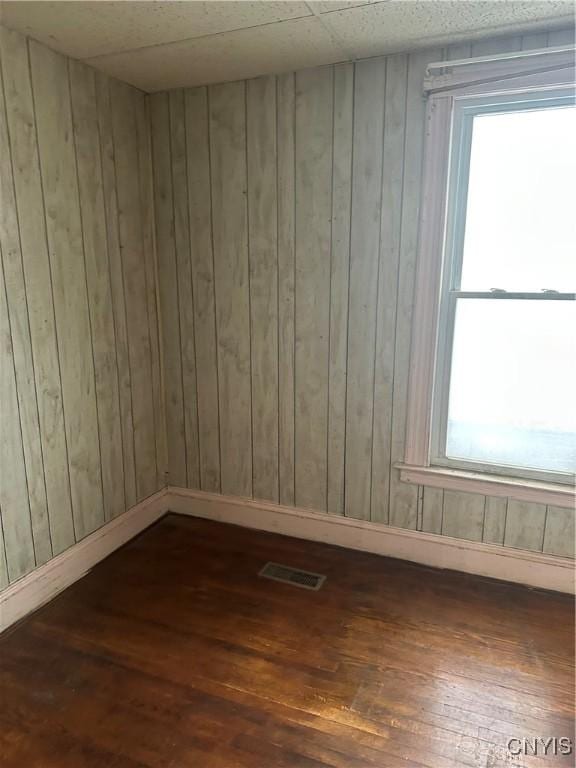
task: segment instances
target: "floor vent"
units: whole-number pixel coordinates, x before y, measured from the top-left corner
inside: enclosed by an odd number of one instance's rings
[[[268,562],[259,572],[259,576],[277,581],[312,590],[319,590],[327,577],[320,574],[297,569],[284,565],[272,562]]]

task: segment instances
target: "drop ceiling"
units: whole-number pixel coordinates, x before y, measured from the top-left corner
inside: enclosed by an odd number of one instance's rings
[[[369,2],[328,0],[312,2],[266,0],[160,1],[82,2],[1,2],[0,22],[42,42],[52,48],[150,92],[171,88],[227,81],[413,49],[491,36],[574,26],[574,4],[568,1],[475,0],[386,0]]]

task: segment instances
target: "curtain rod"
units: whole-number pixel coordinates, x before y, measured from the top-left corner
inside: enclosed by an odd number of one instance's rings
[[[461,59],[449,60],[437,62],[432,62],[427,65],[427,71],[431,73],[435,70],[470,65],[533,57],[536,57],[544,55],[572,53],[576,54],[576,46],[572,45],[560,46],[522,51],[518,51]]]

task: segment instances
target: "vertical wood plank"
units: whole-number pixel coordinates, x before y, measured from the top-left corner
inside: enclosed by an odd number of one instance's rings
[[[477,541],[481,541],[483,532],[485,497],[481,495],[456,492],[444,491],[444,497],[442,523],[442,534],[453,537]]]
[[[6,560],[5,543],[3,533],[3,521],[2,510],[0,506],[0,590],[4,589],[9,584],[8,575],[8,570]]]
[[[400,246],[401,214],[401,196],[397,193],[402,187],[404,157],[408,56],[398,55],[387,58],[382,181],[382,199],[380,221],[380,258],[378,280],[378,300],[376,329],[374,400],[374,427],[372,459],[371,520],[388,523],[389,516],[392,401],[394,374],[395,332]]]
[[[471,535],[462,535],[462,539],[472,539],[475,541],[482,541],[484,525],[484,513],[486,497],[479,494],[472,494],[459,491],[450,491],[450,509],[454,511],[454,520],[449,514],[447,523],[448,529],[454,531],[461,530],[465,533],[471,530]],[[455,522],[458,508],[462,510],[462,520]],[[480,522],[480,539],[473,538],[477,535],[479,520]],[[450,532],[445,535],[452,536],[458,535]],[[471,520],[466,520],[467,516],[471,516]],[[480,515],[480,509],[482,509],[482,515]],[[441,533],[446,533],[443,529]],[[473,503],[470,499],[474,499]]]
[[[449,60],[456,60],[469,58],[471,55],[471,43],[458,43],[460,44],[449,45],[445,50],[444,59]]]
[[[150,100],[152,125],[156,235],[159,272],[159,288],[162,316],[162,347],[165,384],[165,403],[166,413],[168,476],[169,484],[178,486],[186,484],[186,449],[184,427],[184,408],[182,382],[182,369],[176,252],[174,236],[174,218],[170,139],[169,106],[168,95],[164,93],[152,96]]]
[[[118,380],[119,402],[121,425],[125,507],[130,509],[136,502],[136,479],[132,406],[132,392],[128,345],[128,335],[120,245],[118,221],[118,205],[116,187],[116,176],[109,78],[96,71],[96,95],[102,168],[103,192],[105,209],[107,241],[114,323]]]
[[[26,478],[15,374],[3,265],[0,262],[0,412],[2,416],[2,427],[0,431],[0,499],[8,576],[11,582],[23,576],[34,568],[35,562],[30,511]]]
[[[330,67],[296,72],[295,131],[296,173],[295,261],[296,265],[295,296],[295,503],[299,506],[325,510],[327,502],[327,421],[328,401],[330,266],[333,94],[333,71]]]
[[[523,35],[521,39],[521,50],[527,50],[546,48],[548,43],[548,33],[545,31],[539,32]]]
[[[247,127],[248,229],[250,292],[253,460],[253,494],[255,498],[279,501],[278,430],[278,298],[276,166],[276,79],[272,76],[247,81]]]
[[[95,373],[95,386],[98,420],[105,520],[108,520],[123,512],[125,507],[118,385],[109,265],[108,260],[98,127],[94,71],[79,62],[69,60],[72,109],[86,270],[89,310],[90,314]]]
[[[349,302],[348,329],[348,363],[346,408],[345,515],[361,519],[370,519],[370,508],[376,320],[378,296],[378,284],[382,182],[383,136],[386,66],[385,59],[371,59],[356,63],[354,101],[354,128]]]
[[[42,452],[45,471],[46,492],[53,554],[58,554],[74,543],[74,536],[60,374],[45,220],[36,136],[36,122],[30,78],[27,42],[21,35],[0,27],[0,40],[8,129],[12,154],[15,195],[20,218],[20,239],[27,300]]]
[[[7,299],[7,307],[11,333],[11,341],[14,360],[18,401],[35,555],[38,566],[52,557],[45,482],[41,448],[40,430],[26,292],[24,279],[18,222],[12,172],[12,168],[5,110],[3,84],[0,76],[0,247],[2,253]]]
[[[506,498],[486,496],[485,501],[485,513],[483,537],[484,542],[496,544],[503,544],[508,500]]]
[[[542,551],[543,544],[546,513],[546,505],[525,502],[509,499],[507,511],[504,541],[505,546],[536,551]]]
[[[422,490],[422,520],[420,530],[425,532],[442,534],[442,524],[444,497],[444,491],[440,489],[428,487],[424,486]]]
[[[423,526],[424,504],[424,489],[423,485],[418,487],[417,508],[417,513],[416,530],[421,531]]]
[[[329,358],[328,449],[328,488],[327,511],[336,514],[344,514],[344,495],[347,356],[348,304],[350,258],[350,233],[352,174],[353,111],[354,65],[349,63],[334,66],[334,95],[332,185],[332,227],[331,240]]]
[[[575,529],[575,516],[574,509],[562,508],[552,506],[548,506],[546,514],[546,519],[544,539],[543,552],[560,556],[573,558],[576,556],[575,551],[576,534]]]
[[[136,141],[135,100],[144,96],[133,88],[114,80],[111,85],[112,123],[115,152],[120,245],[128,337],[128,348],[131,378],[137,501],[141,500],[156,490],[156,453],[152,372],[146,281],[140,200],[138,155]]]
[[[148,97],[135,98],[135,109],[140,189],[140,197],[146,282],[147,305],[152,371],[152,391],[154,406],[154,423],[157,473],[156,488],[161,488],[165,483],[165,475],[167,464],[166,429],[160,345],[160,320],[158,302],[158,274],[154,233],[154,211],[151,130]]]
[[[100,526],[104,520],[100,455],[91,337],[75,158],[72,137],[72,119],[66,58],[30,40],[30,57],[38,132],[40,160],[54,296],[54,303],[61,370],[66,433],[70,468],[70,481],[76,540],[80,540]]]
[[[245,82],[210,86],[210,137],[213,225],[218,346],[219,396],[222,492],[243,496],[252,496],[252,457],[249,287],[247,231],[246,176],[246,145]]]
[[[554,47],[568,45],[574,45],[575,39],[575,28],[573,26],[565,29],[549,31],[547,43],[547,47]]]
[[[180,325],[180,352],[182,371],[182,382],[184,421],[184,432],[186,447],[186,464],[187,486],[193,488],[199,488],[198,408],[197,398],[194,311],[190,250],[189,210],[187,180],[186,134],[185,126],[184,93],[181,89],[169,92],[170,138],[174,219],[174,238],[176,255],[179,317]]]
[[[485,56],[521,50],[522,39],[519,35],[512,37],[501,37],[491,38],[472,43],[471,54],[473,57],[480,56]]]
[[[402,203],[399,268],[394,357],[393,404],[390,455],[390,496],[389,521],[391,525],[415,529],[417,521],[418,486],[400,482],[399,471],[393,466],[404,459],[410,343],[419,217],[425,113],[425,103],[422,97],[422,84],[427,63],[440,59],[440,51],[428,51],[411,54],[408,61],[405,137],[405,155],[402,188]]]
[[[279,411],[279,499],[282,504],[291,505],[295,503],[295,310],[295,76],[291,73],[277,77],[277,194],[278,216],[278,313],[279,335],[278,341]]]
[[[218,385],[214,271],[212,241],[212,227],[207,88],[196,88],[185,92],[185,112],[187,144],[187,162],[192,281],[194,293],[194,323],[196,347],[200,477],[200,485],[203,490],[220,492],[220,455]]]

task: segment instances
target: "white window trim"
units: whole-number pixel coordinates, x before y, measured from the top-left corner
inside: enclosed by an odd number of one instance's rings
[[[575,486],[526,478],[450,468],[431,464],[432,414],[439,326],[439,313],[448,206],[447,198],[454,100],[459,97],[493,95],[574,85],[574,48],[565,48],[521,53],[507,56],[429,64],[424,89],[429,92],[427,106],[423,179],[409,383],[405,459],[398,467],[402,481],[469,492],[508,497],[565,507],[573,507],[576,501]]]
[[[570,483],[573,479],[569,474],[542,470],[508,467],[487,462],[451,458],[445,455],[449,392],[454,326],[458,297],[470,298],[474,296],[492,301],[510,300],[515,298],[545,301],[574,300],[574,293],[514,292],[501,293],[459,290],[462,266],[463,212],[466,207],[473,119],[479,114],[487,114],[504,110],[529,110],[571,104],[574,100],[573,87],[556,86],[535,91],[507,94],[455,97],[453,103],[451,160],[444,253],[444,263],[438,324],[438,343],[432,411],[430,464],[477,473],[487,473],[519,477],[551,483]]]
[[[496,476],[492,474],[471,472],[443,467],[429,466],[413,466],[406,464],[399,464],[401,480],[408,483],[450,490],[467,492],[490,496],[511,498],[523,501],[561,507],[574,508],[576,498],[574,487],[564,484],[543,482],[515,477]]]

